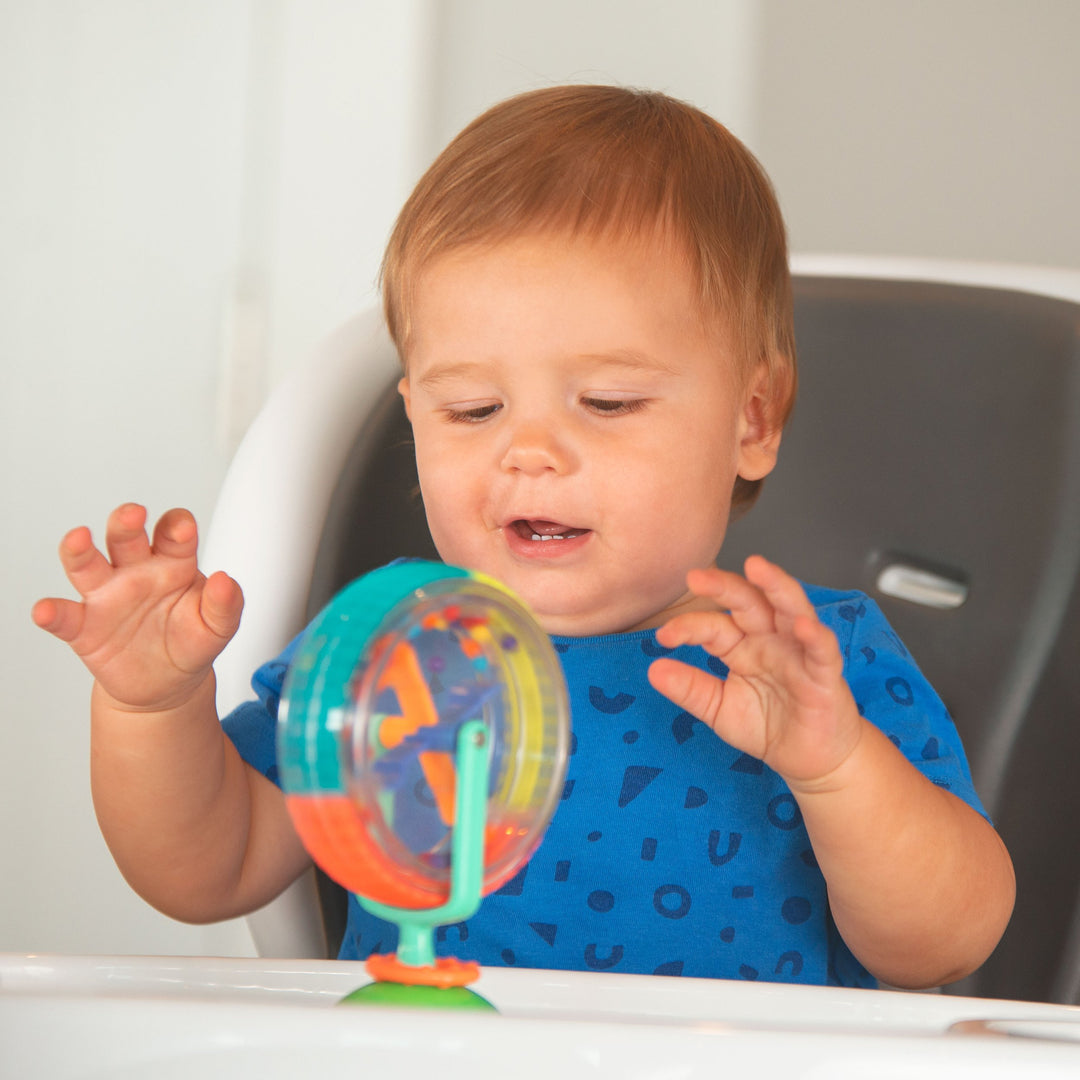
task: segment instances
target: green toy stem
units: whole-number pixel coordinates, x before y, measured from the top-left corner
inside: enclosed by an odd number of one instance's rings
[[[378,903],[358,895],[357,900],[366,911],[399,927],[397,956],[400,963],[420,967],[433,966],[435,961],[434,927],[460,922],[474,914],[482,898],[484,839],[489,772],[488,738],[486,726],[482,720],[471,720],[463,724],[458,734],[456,756],[455,815],[451,845],[450,892],[445,904],[429,909],[405,909]]]

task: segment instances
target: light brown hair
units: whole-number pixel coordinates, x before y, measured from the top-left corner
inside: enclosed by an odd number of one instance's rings
[[[631,239],[659,229],[683,248],[699,293],[702,316],[729,332],[744,377],[764,363],[770,375],[770,426],[783,427],[794,403],[796,376],[791,290],[784,224],[773,188],[755,157],[727,129],[700,110],[660,93],[597,85],[554,87],[522,94],[494,106],[470,124],[445,148],[421,179],[399,215],[384,257],[381,276],[386,323],[404,364],[407,353],[412,290],[423,269],[438,257],[467,245],[498,242],[529,232],[558,230],[594,238]],[[733,510],[745,509],[756,499],[761,482],[737,479],[732,499]]]

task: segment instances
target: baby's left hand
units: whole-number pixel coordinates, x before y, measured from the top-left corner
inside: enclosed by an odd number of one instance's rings
[[[724,680],[670,658],[655,660],[648,673],[652,686],[704,722],[729,744],[763,761],[790,784],[813,788],[823,785],[856,748],[863,723],[843,674],[843,661],[835,635],[821,623],[799,583],[780,568],[755,555],[746,561],[744,576],[716,569],[693,570],[687,577],[691,591],[714,601],[721,610],[688,612],[674,617],[656,632],[662,646],[699,645],[724,662],[730,673]]]

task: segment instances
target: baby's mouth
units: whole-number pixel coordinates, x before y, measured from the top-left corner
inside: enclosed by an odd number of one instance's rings
[[[562,523],[538,519],[516,519],[510,523],[510,529],[523,539],[535,542],[558,542],[572,539],[582,536],[591,530],[566,525]]]

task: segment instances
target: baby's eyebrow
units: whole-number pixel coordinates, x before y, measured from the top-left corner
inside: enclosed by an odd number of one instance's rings
[[[633,349],[619,349],[608,352],[583,355],[578,359],[597,368],[620,368],[628,371],[649,374],[677,374],[677,368],[656,356]]]
[[[475,361],[462,361],[434,365],[417,380],[418,384],[425,389],[429,389],[449,381],[459,378],[475,377],[484,370],[482,365]]]
[[[677,368],[658,357],[635,349],[621,348],[608,351],[576,355],[566,359],[567,364],[583,368],[586,372],[616,369],[634,373],[670,375],[679,373]],[[473,360],[462,360],[434,364],[417,379],[418,386],[428,390],[457,379],[481,378],[491,375],[492,365]]]

